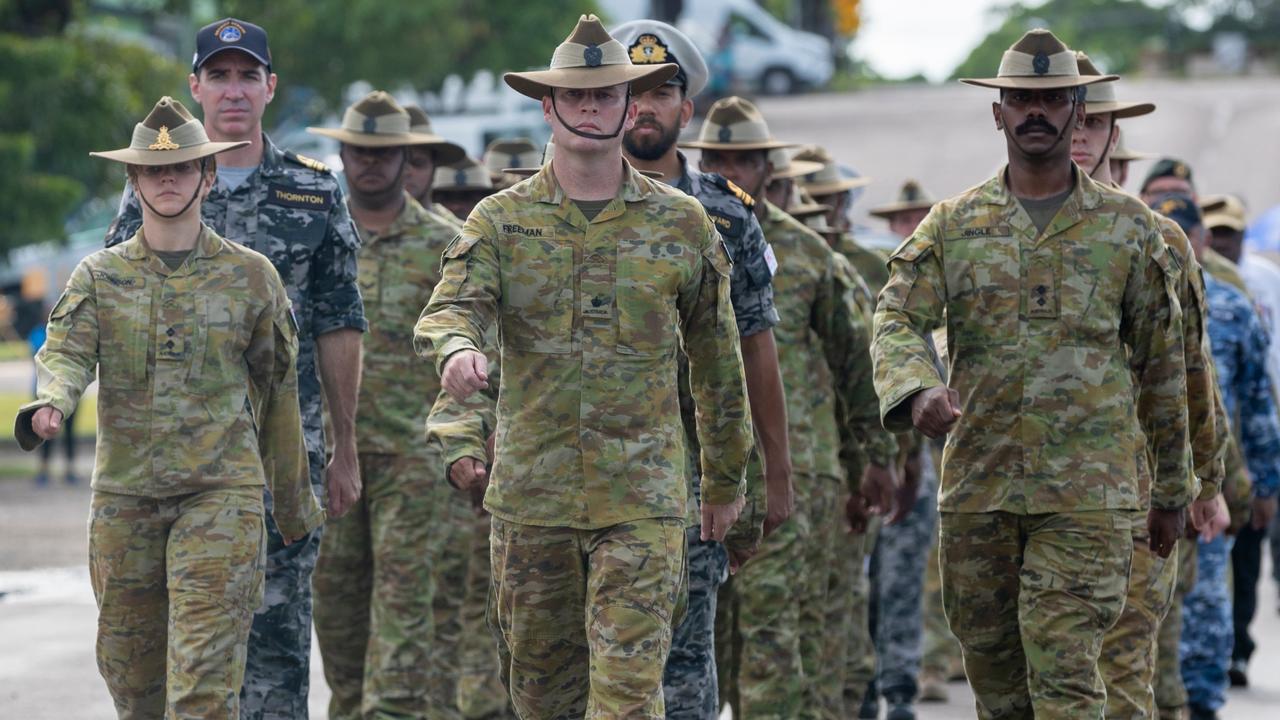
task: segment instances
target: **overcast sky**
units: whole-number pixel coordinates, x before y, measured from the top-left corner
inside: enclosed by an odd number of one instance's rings
[[[988,11],[997,0],[862,0],[861,26],[853,44],[853,54],[870,64],[876,72],[891,78],[909,77],[919,72],[934,81],[944,80],[981,40],[1000,23],[1000,19],[990,17]]]

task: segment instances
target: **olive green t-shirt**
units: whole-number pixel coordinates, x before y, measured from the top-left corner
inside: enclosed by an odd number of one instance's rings
[[[604,200],[572,200],[588,221],[592,221],[600,212],[612,202],[612,198]]]
[[[1060,194],[1041,199],[1017,198],[1019,202],[1031,218],[1039,234],[1043,232],[1074,190],[1072,188]]]
[[[175,251],[164,251],[152,250],[153,253],[163,261],[170,270],[176,270],[194,250],[192,249]]]

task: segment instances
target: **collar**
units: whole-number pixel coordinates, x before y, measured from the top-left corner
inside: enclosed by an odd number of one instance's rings
[[[646,178],[633,168],[624,158],[620,158],[622,163],[623,182],[619,192],[601,212],[592,220],[588,222],[576,205],[565,193],[555,177],[550,161],[531,178],[529,190],[530,198],[533,202],[558,206],[554,214],[574,227],[584,228],[588,225],[607,221],[622,215],[626,208],[625,203],[641,202],[654,193],[654,182]]]
[[[1072,167],[1075,180],[1074,187],[1055,217],[1045,229],[1043,236],[1048,237],[1062,232],[1084,220],[1088,214],[1102,205],[1102,187],[1073,162]],[[984,203],[1003,207],[1004,221],[1031,237],[1036,237],[1038,233],[1032,221],[1007,185],[1007,164],[980,188],[979,200]]]
[[[262,134],[263,154],[259,169],[260,174],[264,177],[273,177],[285,175],[286,171],[284,152],[275,145],[265,133]]]
[[[124,257],[130,260],[148,262],[155,269],[159,270],[163,268],[162,273],[168,275],[173,274],[159,257],[155,255],[145,241],[143,229],[139,228],[132,238],[121,246]],[[210,258],[218,254],[222,249],[223,241],[212,229],[202,223],[200,235],[185,266],[190,267],[191,261]]]
[[[686,194],[690,195],[694,195],[693,178],[693,174],[689,168],[687,159],[683,152],[677,150],[677,156],[680,168],[680,174],[675,187]]]

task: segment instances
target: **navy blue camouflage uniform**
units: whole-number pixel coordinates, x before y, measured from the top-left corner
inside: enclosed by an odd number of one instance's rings
[[[688,601],[685,619],[675,628],[663,682],[667,718],[697,720],[718,717],[718,681],[714,648],[714,629],[717,591],[728,575],[728,554],[723,544],[713,541],[701,542],[697,503],[691,503],[688,532]],[[773,303],[772,276],[776,264],[758,221],[748,204],[753,201],[720,176],[691,170],[683,154],[679,155],[682,173],[675,187],[699,200],[723,238],[733,264],[731,279],[731,298],[741,338],[771,329],[780,321]],[[689,456],[690,497],[698,497],[699,446],[696,438],[693,401],[688,388],[687,362],[682,354],[680,361],[680,398]],[[758,507],[745,508],[732,533],[759,533],[764,514],[762,492],[747,492],[758,500]],[[763,481],[757,473],[747,481],[759,491]]]
[[[368,329],[357,284],[356,253],[360,242],[335,174],[318,162],[278,149],[264,134],[262,159],[258,168],[234,190],[217,182],[202,205],[202,220],[221,236],[267,255],[282,278],[291,301],[299,330],[297,369],[301,411],[312,486],[319,497],[324,498],[322,480],[325,458],[321,389],[316,360],[317,336],[347,328],[363,331]],[[267,493],[268,555],[264,601],[253,619],[240,706],[243,719],[307,718],[311,624],[311,579],[320,545],[320,529],[286,547],[270,513],[271,499]],[[130,238],[142,224],[139,200],[127,188],[117,217],[109,229],[105,243],[108,248]]]
[[[1224,406],[1236,433],[1253,482],[1253,492],[1256,497],[1273,497],[1280,488],[1280,426],[1266,369],[1269,342],[1258,317],[1247,297],[1240,291],[1206,274],[1205,285],[1208,314],[1208,329]],[[1199,541],[1196,583],[1184,599],[1179,651],[1181,671],[1189,706],[1217,711],[1224,704],[1233,642],[1232,610],[1227,578],[1232,538],[1224,535],[1207,543]]]

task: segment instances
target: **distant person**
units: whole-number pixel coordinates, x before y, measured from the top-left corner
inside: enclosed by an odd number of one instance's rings
[[[79,482],[75,472],[75,446],[73,429],[76,412],[72,411],[67,417],[64,423],[65,428],[62,434],[64,446],[65,470],[65,482],[70,485]],[[35,485],[45,486],[49,483],[51,462],[56,436],[41,446],[40,464],[34,479]],[[47,324],[42,318],[31,330],[27,338],[33,359],[45,343],[47,335]],[[35,382],[33,378],[33,395],[35,391]],[[45,318],[46,314],[42,309],[41,316]]]

